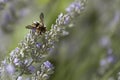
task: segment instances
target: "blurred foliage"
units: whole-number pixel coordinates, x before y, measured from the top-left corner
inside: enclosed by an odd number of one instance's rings
[[[76,18],[74,27],[68,30],[70,33],[70,35],[65,37],[60,38],[60,42],[56,44],[55,50],[53,52],[50,59],[54,62],[55,68],[55,72],[53,76],[52,76],[50,80],[117,80],[118,76],[118,72],[120,71],[120,48],[119,44],[120,40],[120,26],[119,28],[120,22],[120,8],[119,10],[120,4],[120,0],[110,0],[112,1],[104,0],[88,0],[86,4],[85,10],[81,13],[81,16],[77,17]],[[18,44],[24,37],[28,30],[25,29],[25,26],[29,24],[33,21],[39,20],[39,16],[40,12],[43,12],[45,16],[45,22],[48,30],[49,28],[50,30],[51,25],[55,23],[55,20],[57,17],[61,12],[65,12],[65,8],[74,0],[34,0],[34,3],[30,5],[31,12],[26,16],[22,18],[15,24],[13,24],[14,31],[12,34],[3,34],[3,36],[1,36],[1,39],[2,40],[2,38],[7,37],[7,40],[4,40],[4,44],[5,43],[9,41],[9,42],[6,48],[6,52],[10,51],[15,48]],[[100,64],[101,60],[107,56],[109,49],[111,49],[112,53],[115,57],[115,62],[110,64],[107,68],[107,70],[105,67],[105,72],[101,74],[99,70],[101,68]],[[4,55],[0,50],[1,56]],[[2,45],[4,45],[2,41],[0,41]],[[103,68],[101,69],[104,69],[104,65]]]

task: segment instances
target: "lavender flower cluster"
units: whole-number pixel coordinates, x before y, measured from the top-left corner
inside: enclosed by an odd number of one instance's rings
[[[61,13],[58,17],[56,21],[55,25],[52,25],[50,30],[48,31],[47,31],[41,35],[36,32],[35,31],[31,29],[29,33],[26,35],[25,39],[20,42],[17,48],[14,49],[10,54],[10,56],[3,61],[2,61],[0,69],[0,78],[3,80],[38,80],[48,80],[51,74],[53,74],[54,70],[54,67],[49,60],[46,59],[49,57],[49,53],[55,46],[55,44],[58,40],[59,42],[59,37],[64,36],[69,34],[66,30],[67,27],[71,25],[72,21],[77,16],[79,16],[80,12],[80,11],[84,9],[84,5],[85,1],[77,1],[73,3],[66,9],[67,13],[65,14]]]
[[[100,61],[100,68],[99,66],[98,71],[99,75],[104,75],[106,71],[110,69],[110,66],[111,68],[113,64],[114,66],[115,62],[116,64],[117,58],[113,53],[112,49],[110,48],[107,49],[107,53]]]
[[[3,10],[5,6],[6,2],[6,0],[0,0],[0,10]]]
[[[0,18],[1,18],[0,22],[0,26],[3,32],[4,30],[5,33],[9,33],[12,32],[14,28],[13,28],[12,24],[14,24],[22,17],[28,14],[29,11],[30,13],[30,9],[28,8],[29,4],[28,6],[28,0],[24,1],[25,0],[20,1],[22,0],[0,0]]]

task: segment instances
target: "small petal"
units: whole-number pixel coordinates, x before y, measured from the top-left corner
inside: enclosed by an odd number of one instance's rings
[[[18,58],[15,58],[13,62],[15,65],[20,65],[19,60]]]
[[[66,25],[70,23],[70,16],[66,16],[64,19],[64,24]]]
[[[36,43],[36,47],[39,48],[43,45],[40,43]]]
[[[19,76],[17,80],[23,80],[22,77],[23,76]]]
[[[48,68],[52,68],[52,64],[48,61],[47,61],[45,62],[44,63],[45,67]]]
[[[17,59],[16,57],[13,62],[16,63],[19,61],[18,57]]]
[[[34,73],[35,69],[35,67],[31,65],[31,66],[28,67],[28,70],[31,72],[29,73]]]
[[[100,62],[100,66],[105,66],[107,63],[106,59],[102,59]]]
[[[11,64],[10,64],[6,66],[6,69],[8,73],[12,75],[12,73],[13,75],[15,71],[15,67]]]
[[[109,63],[113,63],[115,60],[113,56],[109,56],[108,55],[107,60]]]

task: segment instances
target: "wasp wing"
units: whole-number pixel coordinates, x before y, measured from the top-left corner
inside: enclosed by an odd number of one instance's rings
[[[31,25],[24,26],[28,29],[33,29],[33,26],[32,25]]]
[[[44,21],[44,14],[42,12],[39,17],[41,21]]]

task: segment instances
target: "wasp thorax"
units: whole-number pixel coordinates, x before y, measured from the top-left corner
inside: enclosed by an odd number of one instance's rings
[[[38,22],[34,22],[34,24],[36,27],[40,25],[41,24],[37,21]]]

